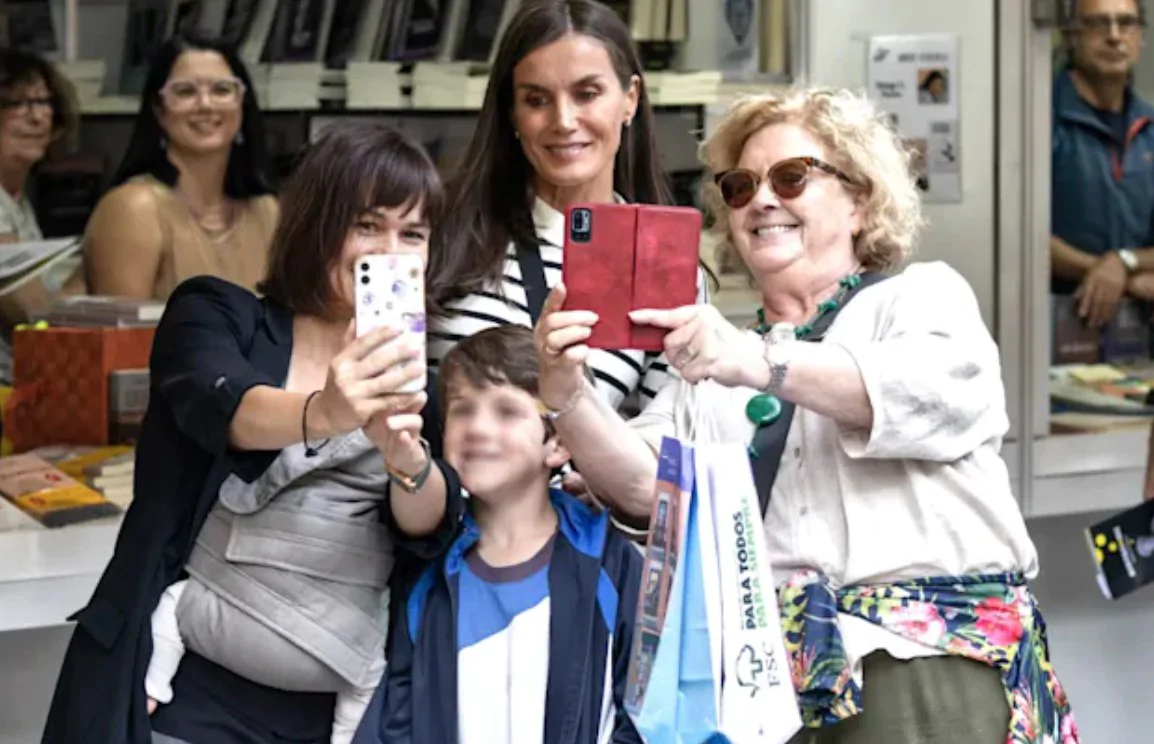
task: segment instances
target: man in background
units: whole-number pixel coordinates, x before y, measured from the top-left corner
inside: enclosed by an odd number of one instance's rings
[[[1052,293],[1074,296],[1074,307],[1079,317],[1092,328],[1099,328],[1114,318],[1120,302],[1127,294],[1146,301],[1154,298],[1154,108],[1137,96],[1131,87],[1132,73],[1144,43],[1145,16],[1139,0],[1080,0],[1074,24],[1063,31],[1068,64],[1055,77],[1053,99],[1051,257]]]

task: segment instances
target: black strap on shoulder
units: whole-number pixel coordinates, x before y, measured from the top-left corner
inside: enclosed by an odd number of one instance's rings
[[[516,255],[526,295],[528,309],[533,327],[539,318],[549,290],[547,284],[539,247],[518,242],[516,246]]]
[[[784,452],[795,409],[794,403],[782,400],[782,410],[778,420],[757,430],[751,443],[752,467],[762,515],[766,515],[772,491]],[[862,290],[885,279],[887,275],[876,272],[863,273],[861,283],[847,292],[840,305],[822,316],[816,323],[806,342],[820,342],[838,313]]]

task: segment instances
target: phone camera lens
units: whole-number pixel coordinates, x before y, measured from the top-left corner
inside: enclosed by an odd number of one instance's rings
[[[366,285],[370,283],[370,279],[367,275],[361,277],[361,282]]]
[[[366,262],[361,264],[361,268],[362,272],[367,272],[369,269],[369,264]]]

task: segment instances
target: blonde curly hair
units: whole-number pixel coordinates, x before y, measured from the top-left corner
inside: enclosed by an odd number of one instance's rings
[[[913,154],[894,129],[888,115],[882,112],[863,95],[844,90],[815,88],[791,90],[782,94],[741,96],[735,100],[712,135],[700,145],[700,158],[713,175],[735,167],[749,138],[767,126],[782,123],[796,124],[811,133],[823,145],[829,162],[843,171],[852,183],[846,187],[859,193],[863,201],[863,226],[855,241],[855,252],[867,270],[888,271],[896,268],[912,255],[918,233],[925,224],[920,198],[911,167]],[[702,198],[713,220],[713,230],[722,240],[719,249],[733,251],[728,229],[728,209],[711,177],[704,182]]]

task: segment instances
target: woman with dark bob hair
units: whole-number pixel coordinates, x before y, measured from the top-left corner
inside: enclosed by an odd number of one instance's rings
[[[613,10],[595,0],[527,0],[515,14],[502,37],[477,125],[457,175],[447,183],[448,202],[454,207],[436,227],[429,290],[434,300],[445,305],[446,314],[430,328],[430,365],[435,367],[457,341],[500,323],[533,326],[548,290],[560,281],[563,256],[565,208],[576,203],[621,201],[665,205],[674,203],[660,164],[654,118],[645,87],[642,67],[626,26]],[[588,360],[601,394],[615,409],[636,392],[643,407],[670,378],[665,359],[643,351],[594,351]]]
[[[101,199],[87,226],[84,245],[89,292],[100,294],[165,300],[180,282],[195,275],[214,275],[252,290],[265,272],[269,244],[277,222],[277,202],[267,181],[262,118],[248,73],[234,50],[223,42],[193,35],[173,37],[159,49],[150,68],[130,144],[113,181],[114,188]]]
[[[425,393],[401,394],[401,387],[424,374],[423,352],[391,327],[354,337],[354,267],[365,254],[427,253],[429,225],[442,211],[442,195],[436,170],[420,146],[381,124],[342,122],[328,127],[302,157],[283,194],[285,216],[274,239],[262,298],[217,277],[196,277],[175,290],[156,333],[150,369],[153,391],[137,451],[135,493],[112,558],[89,604],[75,616],[77,625],[62,669],[43,742],[47,744],[183,742],[194,744],[347,743],[384,668],[384,632],[391,574],[404,553],[430,558],[452,534],[460,505],[430,498],[431,493],[456,493],[456,475],[431,459],[429,442],[439,443],[439,433],[421,430]]]

